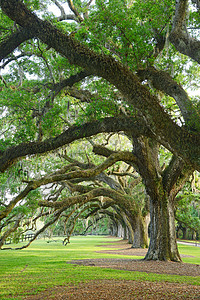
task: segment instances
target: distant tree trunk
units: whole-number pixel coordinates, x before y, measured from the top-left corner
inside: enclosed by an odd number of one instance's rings
[[[181,238],[186,239],[187,237],[187,228],[186,227],[182,227],[182,229],[183,237]]]
[[[135,217],[134,237],[133,244],[132,243],[132,248],[148,248],[148,232],[149,218],[147,217],[143,217],[140,213],[139,215]]]
[[[117,236],[117,226],[116,222],[113,222],[113,224],[111,230],[111,235],[113,236]]]
[[[124,230],[124,232],[123,239],[126,240],[128,239],[128,229],[125,225]]]
[[[133,244],[134,237],[133,233],[129,231],[128,238],[128,242],[129,244]]]
[[[151,197],[150,202],[151,225],[150,232],[150,243],[148,251],[145,257],[145,260],[162,260],[167,261],[167,260],[180,262],[181,260],[178,250],[176,239],[175,220],[173,204],[173,199],[163,194],[163,196],[152,199]]]
[[[124,228],[121,223],[118,223],[118,231],[117,236],[123,238],[124,236]]]
[[[129,219],[129,216],[130,212],[126,213],[128,212],[124,213],[126,212],[122,212],[123,221],[124,221],[126,227],[125,231],[126,229],[126,236],[125,234],[124,239],[128,239],[128,241],[131,245],[133,243],[134,237],[134,233],[131,223]]]
[[[196,240],[196,231],[193,231],[192,236],[192,240]]]

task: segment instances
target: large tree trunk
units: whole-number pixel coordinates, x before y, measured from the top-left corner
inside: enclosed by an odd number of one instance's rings
[[[148,248],[148,230],[149,220],[148,216],[144,217],[140,214],[139,215],[135,217],[134,235],[134,238],[132,248]]]
[[[145,260],[162,260],[166,261],[168,260],[180,262],[181,260],[178,250],[176,238],[175,221],[174,211],[173,204],[173,199],[172,199],[164,194],[156,199],[150,199],[150,212],[151,218],[150,239],[150,243],[148,251],[145,257]]]

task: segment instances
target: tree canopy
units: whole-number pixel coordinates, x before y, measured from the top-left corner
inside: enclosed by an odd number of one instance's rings
[[[90,200],[98,204],[102,196],[108,200],[108,207],[112,207],[124,221],[133,232],[136,227],[130,220],[140,216],[140,221],[147,216],[145,200],[140,206],[133,198],[134,190],[128,189],[130,184],[122,183],[124,176],[132,177],[137,170],[137,179],[142,178],[151,204],[150,210],[156,212],[155,204],[159,198],[162,204],[160,213],[167,221],[174,206],[174,199],[194,170],[200,171],[200,115],[199,94],[200,53],[199,28],[200,22],[198,1],[117,0],[101,1],[68,0],[64,1],[51,0],[40,1],[0,0],[0,26],[1,94],[0,101],[1,113],[0,164],[2,187],[2,205],[0,213],[2,228],[6,227],[2,240],[18,227],[24,207],[20,213],[20,205],[25,200],[33,211],[39,207],[52,208],[52,217],[49,221],[49,225],[56,221],[68,208],[78,204],[83,206],[83,211]],[[91,164],[88,156],[88,167],[83,157],[79,161],[70,151],[82,146],[80,141],[87,141],[87,154],[92,150],[97,156]],[[110,142],[110,138],[115,132],[127,138],[126,144],[116,150]],[[111,172],[109,168],[121,160],[126,166],[121,170]],[[174,231],[169,227],[164,234],[169,236],[169,245],[174,238]],[[178,254],[160,255],[159,259],[169,258],[178,261]],[[167,217],[164,204],[167,198],[169,205]],[[8,227],[9,215],[12,220],[13,227]],[[97,137],[102,132],[107,141]],[[106,160],[98,159],[97,155],[105,156]],[[49,191],[56,197],[45,196]],[[104,143],[108,148],[95,145]],[[156,240],[157,230],[151,240]],[[56,7],[59,13],[53,14]],[[155,255],[150,253],[149,260]],[[45,210],[38,214],[46,214]],[[89,186],[88,181],[94,186]]]

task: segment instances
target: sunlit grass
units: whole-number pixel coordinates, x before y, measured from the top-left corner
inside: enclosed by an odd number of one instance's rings
[[[185,255],[192,256],[190,257],[182,257],[183,262],[196,264],[200,264],[200,247],[196,246],[192,246],[180,244],[178,246],[180,254]]]
[[[70,244],[63,246],[61,238],[54,238],[55,241],[49,243],[43,239],[35,241],[29,248],[17,251],[8,250],[0,251],[0,289],[1,299],[22,299],[22,295],[37,293],[49,287],[57,285],[61,286],[69,284],[73,282],[77,283],[81,281],[85,281],[97,279],[117,279],[147,281],[164,281],[200,285],[200,279],[196,277],[159,274],[148,274],[144,272],[134,272],[100,268],[96,267],[77,266],[66,262],[71,260],[80,259],[109,258],[142,258],[140,257],[126,256],[111,254],[98,253],[95,251],[114,249],[109,247],[99,247],[98,245],[106,241],[116,241],[116,238],[86,236],[88,237],[73,237]],[[194,257],[183,258],[183,261],[193,263],[200,263],[200,249],[196,247],[184,245],[180,245],[180,253]]]
[[[196,244],[200,245],[200,240],[190,240],[178,239],[178,241],[188,243]]]

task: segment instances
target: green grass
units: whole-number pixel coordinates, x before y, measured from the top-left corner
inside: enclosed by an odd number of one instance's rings
[[[88,236],[86,237],[73,237],[70,244],[64,247],[59,238],[55,238],[56,242],[48,243],[42,239],[36,241],[28,248],[23,250],[17,251],[8,250],[0,251],[0,298],[5,300],[8,299],[22,299],[22,295],[25,295],[37,293],[45,289],[57,285],[62,286],[72,283],[78,283],[81,281],[87,281],[97,279],[121,279],[128,280],[151,281],[164,281],[200,285],[200,279],[196,277],[171,275],[149,274],[142,272],[135,272],[107,269],[103,269],[96,267],[76,266],[65,262],[76,259],[109,258],[142,258],[140,257],[126,256],[97,253],[95,251],[103,250],[103,247],[99,248],[98,245],[106,241],[116,241],[116,239],[101,237]],[[200,263],[200,249],[196,247],[184,245],[180,245],[180,253],[194,256],[195,257],[185,258],[182,261],[192,263]]]
[[[191,257],[182,257],[183,262],[188,263],[196,264],[200,264],[200,247],[194,246],[185,245],[181,244],[178,244],[178,246],[180,254],[184,255],[193,256]]]
[[[200,240],[190,240],[178,239],[178,241],[183,242],[196,244],[200,244]]]

